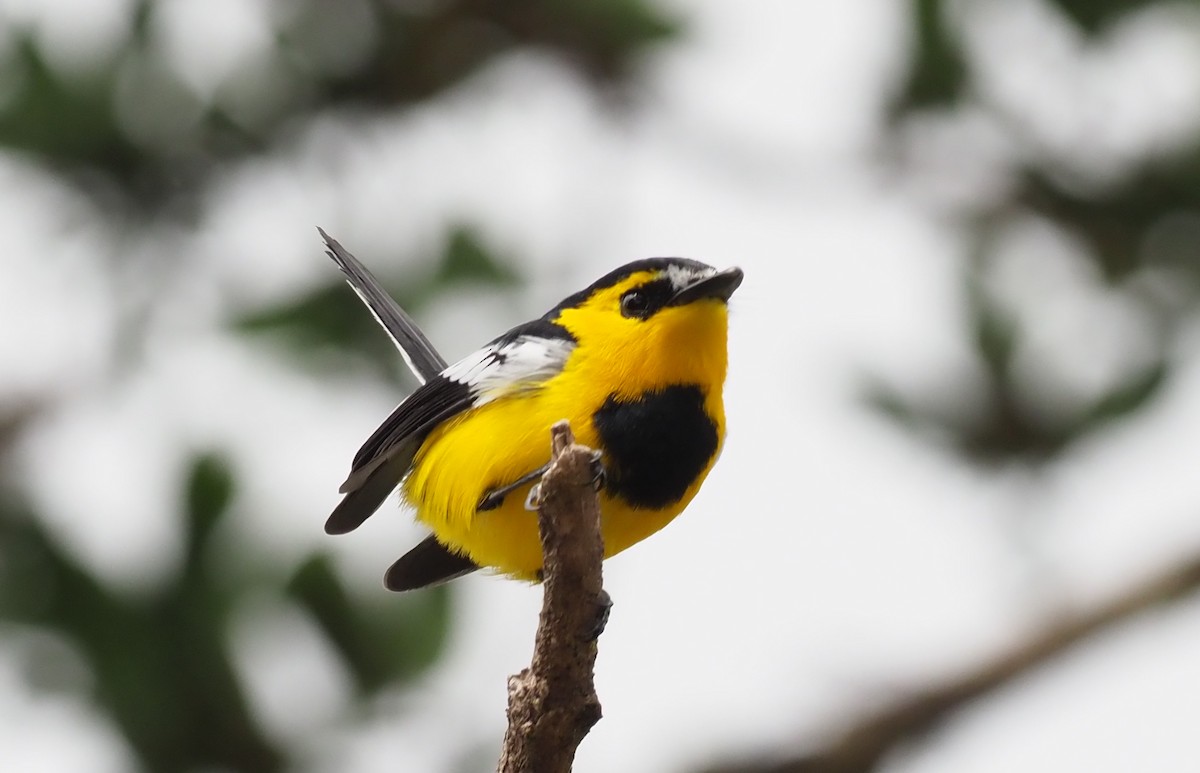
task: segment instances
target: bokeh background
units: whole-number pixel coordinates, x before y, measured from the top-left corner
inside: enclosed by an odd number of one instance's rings
[[[377,272],[451,361],[622,262],[651,255],[683,255],[747,271],[731,311],[728,441],[721,462],[685,518],[605,566],[615,610],[601,644],[597,681],[606,716],[580,747],[577,771],[891,771],[897,773],[1191,770],[1200,752],[1200,58],[1200,3],[1141,0],[694,0],[0,0],[0,765],[32,773],[485,771],[493,768],[504,724],[505,678],[528,662],[541,591],[481,575],[407,597],[381,590],[382,570],[421,535],[398,507],[336,540],[321,531],[355,448],[414,384],[322,250],[314,227],[322,225]]]

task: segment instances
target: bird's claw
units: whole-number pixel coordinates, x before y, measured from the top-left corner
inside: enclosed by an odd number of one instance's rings
[[[613,604],[611,597],[604,589],[600,589],[598,597],[599,603],[596,612],[596,617],[593,625],[587,632],[585,640],[589,642],[596,641],[605,630],[608,622]]]
[[[597,451],[592,451],[593,456],[590,462],[593,474],[592,483],[596,491],[601,491],[607,483],[607,472],[601,452]]]
[[[541,483],[537,482],[531,487],[525,501],[524,506],[527,511],[535,511],[539,509],[541,504]]]

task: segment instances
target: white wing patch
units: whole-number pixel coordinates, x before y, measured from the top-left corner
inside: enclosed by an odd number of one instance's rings
[[[452,365],[442,373],[446,378],[469,387],[474,397],[474,405],[479,406],[506,395],[535,387],[561,371],[575,345],[571,340],[528,336],[521,336],[512,341],[486,346]]]

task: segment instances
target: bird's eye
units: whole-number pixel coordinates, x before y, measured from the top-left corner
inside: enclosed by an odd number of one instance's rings
[[[621,311],[623,316],[638,318],[644,318],[649,310],[649,300],[645,294],[637,290],[632,290],[625,293],[621,298]]]

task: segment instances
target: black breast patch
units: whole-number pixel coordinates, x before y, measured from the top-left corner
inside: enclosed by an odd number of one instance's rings
[[[593,415],[593,422],[603,444],[607,465],[607,489],[634,507],[653,509],[666,506],[680,499],[716,453],[719,440],[716,425],[704,409],[704,392],[696,385],[679,385],[645,393],[630,402],[611,396]]]

